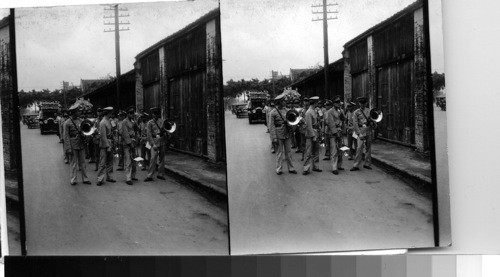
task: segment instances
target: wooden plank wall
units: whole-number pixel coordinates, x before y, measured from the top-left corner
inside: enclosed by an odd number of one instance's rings
[[[203,156],[207,156],[207,125],[206,102],[206,91],[205,87],[206,79],[206,36],[205,25],[203,25],[173,41],[165,46],[166,72],[168,83],[168,115],[169,119],[175,121],[177,125],[177,130],[172,138],[172,142],[175,148]]]

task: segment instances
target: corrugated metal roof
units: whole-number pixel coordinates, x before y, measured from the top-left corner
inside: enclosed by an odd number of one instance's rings
[[[215,18],[220,16],[220,9],[218,8],[209,12],[190,24],[180,30],[169,36],[163,39],[151,46],[139,53],[135,58],[139,59],[145,56],[154,50],[171,41],[172,41],[186,33]]]
[[[318,72],[307,77],[299,81],[295,82],[290,85],[292,87],[305,83],[311,80],[320,76],[323,76],[324,72],[324,70],[319,70]],[[333,69],[340,64],[342,64],[342,69],[343,67],[343,63],[344,59],[342,58],[338,60],[329,64],[328,67],[329,70]]]
[[[415,11],[423,6],[423,1],[421,0],[417,0],[417,1],[411,4],[402,10],[390,17],[376,25],[366,31],[349,41],[344,45],[344,48],[347,48],[351,46],[363,38],[368,36],[383,28],[411,12]]]
[[[81,96],[83,98],[84,98],[99,92],[101,90],[109,87],[110,86],[116,86],[116,79],[113,80],[107,83],[100,85],[102,86],[97,87],[93,90]],[[123,74],[121,74],[120,78],[123,78],[129,76],[127,75],[135,74],[135,69],[133,69]]]

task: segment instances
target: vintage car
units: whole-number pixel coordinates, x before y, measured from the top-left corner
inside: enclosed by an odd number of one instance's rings
[[[446,111],[446,97],[444,96],[439,96],[441,97],[436,97],[436,106],[440,107],[442,111]]]
[[[26,114],[24,115],[23,116],[23,123],[26,124],[29,129],[36,128],[38,128],[39,127],[38,114]]]
[[[247,116],[248,114],[247,109],[247,105],[245,102],[244,104],[240,104],[234,105],[234,114],[236,114],[237,118],[241,118]]]
[[[249,100],[248,103],[248,107],[247,105],[249,124],[256,122],[266,123],[266,115],[264,110],[265,106],[268,96],[266,92],[249,92],[248,95]]]
[[[39,118],[39,122],[40,130],[41,134],[50,133],[54,133],[59,134],[59,126],[57,118],[58,113],[58,109],[43,109],[40,111]]]

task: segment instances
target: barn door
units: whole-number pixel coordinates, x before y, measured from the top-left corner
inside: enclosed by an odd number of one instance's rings
[[[378,125],[377,133],[380,137],[410,145],[415,143],[414,134],[414,105],[412,87],[412,81],[413,62],[410,60],[393,63],[377,69],[377,108],[381,109],[384,115],[383,119]]]

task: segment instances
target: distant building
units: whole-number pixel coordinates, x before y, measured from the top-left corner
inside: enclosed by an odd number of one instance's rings
[[[290,75],[289,75],[292,82],[292,83],[298,81],[307,77],[317,72],[319,70],[317,69],[291,69],[290,67]]]

